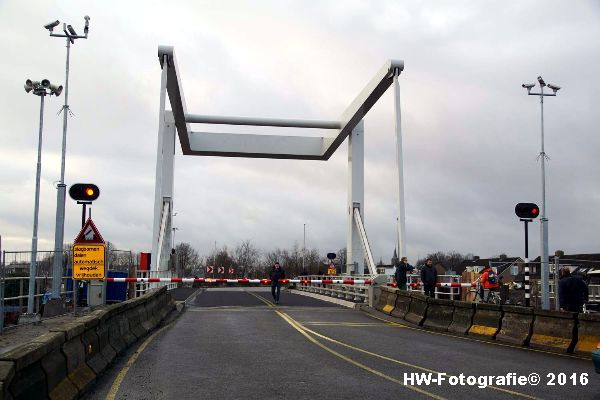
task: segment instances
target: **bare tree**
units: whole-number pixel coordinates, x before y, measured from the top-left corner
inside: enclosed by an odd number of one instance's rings
[[[197,251],[188,243],[178,243],[175,250],[183,276],[193,276],[194,271],[197,273],[201,265],[201,259]]]
[[[456,269],[464,260],[468,259],[468,257],[460,253],[453,251],[445,252],[440,251],[433,253],[429,254],[424,258],[418,260],[416,265],[424,265],[426,260],[431,257],[434,266],[439,265],[443,267],[445,271],[452,271]]]
[[[238,276],[245,277],[252,276],[256,276],[260,258],[260,251],[252,244],[250,240],[245,240],[234,249],[232,258],[234,263],[238,270]]]

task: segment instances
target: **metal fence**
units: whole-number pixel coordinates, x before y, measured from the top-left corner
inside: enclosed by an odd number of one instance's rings
[[[368,302],[368,285],[354,284],[334,284],[312,283],[304,283],[302,282],[297,285],[298,290],[301,290],[324,295],[359,303],[364,303]],[[339,275],[335,276],[329,275],[325,276],[321,275],[309,275],[297,277],[300,279],[307,280],[319,280],[323,279],[338,280],[350,279],[357,280],[369,280],[373,277],[370,275],[357,275],[347,276]]]
[[[3,251],[0,267],[0,331],[5,326],[17,324],[19,316],[26,311],[29,293],[29,285],[30,267],[32,251]],[[35,290],[34,295],[34,313],[42,314],[45,302],[51,297],[53,259],[54,261],[54,251],[37,251],[36,258]],[[73,282],[71,278],[72,274],[72,256],[70,248],[63,251],[63,265],[61,285],[61,297],[65,303],[67,311],[73,311]],[[137,264],[137,260],[131,251],[118,250],[108,248],[107,253],[107,270],[114,271],[128,271],[134,263]],[[87,305],[87,300],[78,301],[79,305]]]

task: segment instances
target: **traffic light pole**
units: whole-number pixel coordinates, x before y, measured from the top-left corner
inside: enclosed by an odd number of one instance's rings
[[[525,279],[525,306],[530,308],[530,273],[528,253],[528,223],[533,221],[530,219],[519,219],[524,222],[525,238]]]
[[[77,204],[81,204],[83,206],[82,209],[82,229],[85,224],[86,218],[86,206],[92,204],[92,202],[78,201],[77,200]]]

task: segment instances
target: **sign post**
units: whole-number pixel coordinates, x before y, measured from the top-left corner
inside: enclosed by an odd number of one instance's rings
[[[76,295],[78,291],[78,281],[89,281],[88,292],[88,306],[95,306],[104,304],[104,282],[103,280],[106,276],[106,243],[90,217],[84,225],[74,242],[73,249],[73,268],[72,273],[75,307],[77,306],[76,301]]]

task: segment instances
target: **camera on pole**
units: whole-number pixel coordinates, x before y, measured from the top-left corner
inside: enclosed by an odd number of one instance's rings
[[[533,221],[539,214],[539,208],[536,204],[532,203],[518,203],[515,207],[515,214],[524,222],[525,234],[525,272],[525,306],[528,307],[530,306],[530,271],[529,267],[528,250],[528,223]]]

